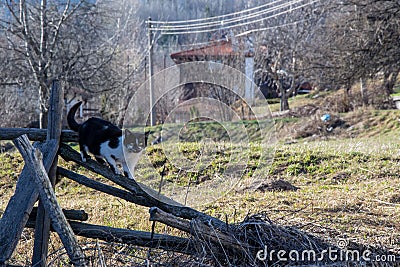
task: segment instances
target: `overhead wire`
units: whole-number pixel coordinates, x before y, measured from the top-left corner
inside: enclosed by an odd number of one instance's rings
[[[215,26],[218,26],[222,24],[228,24],[247,19],[250,19],[254,17],[263,15],[274,11],[278,9],[286,7],[294,4],[297,2],[305,1],[303,0],[293,0],[290,2],[286,2],[286,0],[283,4],[275,5],[273,7],[241,16],[227,19],[210,22],[205,23],[187,24],[180,25],[176,25],[156,26],[155,28],[163,29],[167,29],[192,28],[198,28],[196,29]],[[281,2],[282,0],[278,1],[275,2]]]
[[[218,19],[226,17],[233,16],[259,9],[267,6],[274,5],[278,2],[284,1],[286,0],[275,0],[275,1],[259,6],[236,12],[222,15],[205,18],[195,19],[190,20],[172,21],[151,21],[157,24],[172,24],[189,23],[194,22],[211,20]]]
[[[256,23],[262,21],[270,19],[292,12],[296,10],[313,4],[321,0],[312,0],[307,3],[298,6],[292,7],[281,12],[255,20],[244,22],[239,24],[222,27],[215,29],[200,30],[196,27],[192,27],[197,30],[190,31],[190,27],[187,26],[188,30],[184,29],[179,29],[179,31],[171,32],[167,33],[164,29],[160,30],[159,27],[149,28],[149,30],[156,31],[160,31],[159,34],[158,38],[154,38],[151,46],[153,46],[156,40],[154,39],[159,39],[163,35],[172,35],[187,34],[200,33],[213,32],[221,30],[234,28]],[[263,5],[237,12],[209,18],[198,19],[181,21],[151,21],[151,24],[156,23],[170,24],[171,23],[180,23],[195,22],[216,19],[214,18],[219,18],[232,16],[236,14],[242,14],[251,11],[257,10],[263,7],[282,2],[282,0],[279,0]],[[254,32],[263,31],[283,27],[294,25],[307,21],[307,19],[303,19],[289,23],[255,29],[251,29],[234,35],[236,37],[244,36]],[[299,3],[305,0],[292,0],[284,5],[283,6],[285,7]],[[210,42],[205,42],[203,43],[192,44],[189,46],[194,47],[200,44],[207,44]],[[280,10],[277,8],[271,8],[268,10]],[[139,66],[142,62],[143,58],[139,62]],[[224,39],[219,40],[226,40],[226,38],[222,38]],[[243,21],[245,19],[239,18]],[[270,13],[274,11],[269,11]],[[254,12],[256,13],[260,11]]]
[[[268,30],[275,29],[283,27],[292,26],[297,24],[302,23],[306,21],[310,21],[310,19],[303,19],[301,20],[300,20],[289,23],[273,26],[261,28],[249,30],[235,35],[235,37],[239,37],[247,35],[254,32],[264,31]]]
[[[221,27],[217,29],[193,30],[187,29],[176,31],[174,31],[157,28],[151,29],[154,30],[161,30],[161,34],[164,35],[174,35],[187,34],[202,33],[213,32],[217,30],[223,30],[240,27],[252,24],[266,20],[280,16],[287,13],[292,12],[295,10],[306,7],[319,1],[321,0],[314,0],[307,3],[293,7],[288,10],[283,11],[269,16],[254,20],[240,23],[238,24],[226,26]],[[295,1],[291,1],[292,3],[300,1],[298,0],[293,0]],[[303,1],[305,0],[300,0]]]
[[[274,7],[274,8],[270,10],[260,11],[256,13],[246,16],[248,17],[235,18],[228,21],[221,21],[216,24],[212,25],[206,25],[195,27],[163,27],[155,28],[162,31],[178,32],[183,30],[187,31],[192,29],[199,30],[201,29],[216,30],[220,29],[221,27],[225,27],[225,28],[236,23],[237,23],[263,16],[273,12],[281,9],[286,8],[292,5],[292,3],[287,3],[280,6]],[[298,3],[303,1],[305,0],[296,0],[293,2]]]
[[[217,27],[226,26],[233,23],[240,22],[257,17],[265,15],[271,13],[280,9],[287,8],[300,2],[306,1],[304,0],[291,0],[291,1],[281,4],[272,7],[267,9],[251,13],[243,16],[232,18],[225,20],[221,20],[208,23],[199,24],[193,25],[188,24],[184,25],[162,26],[153,25],[153,30],[176,31],[183,30],[187,31],[193,29],[197,30],[207,28]]]

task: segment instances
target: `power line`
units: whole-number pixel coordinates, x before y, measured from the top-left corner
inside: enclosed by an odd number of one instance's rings
[[[260,28],[246,31],[239,34],[236,34],[235,37],[239,37],[247,35],[254,32],[264,31],[278,28],[290,26],[296,25],[303,22],[312,20],[310,19],[302,19],[304,20],[300,20],[293,22],[280,25],[268,27]]]
[[[165,25],[157,26],[160,28],[166,28],[170,27],[175,28],[196,27],[202,27],[207,26],[220,25],[222,21],[224,23],[229,23],[230,21],[247,18],[247,17],[252,16],[255,14],[266,13],[275,9],[281,5],[285,5],[286,0],[283,4],[275,5],[266,9],[239,16],[233,16],[232,14],[228,14],[225,16],[233,17],[233,18],[224,19],[220,19],[216,21],[197,23],[193,24],[189,23],[185,23],[178,25],[173,24],[174,20],[170,23],[165,23]],[[285,0],[281,0],[274,2],[277,3]],[[212,18],[216,18],[218,17],[214,17]]]
[[[294,7],[288,10],[283,11],[269,16],[254,20],[233,25],[225,26],[221,27],[217,29],[193,30],[190,30],[190,28],[185,29],[181,29],[177,31],[166,30],[161,28],[151,28],[154,30],[165,30],[160,33],[163,35],[174,35],[187,34],[202,33],[213,32],[217,30],[223,30],[240,27],[259,22],[273,18],[280,16],[298,9],[303,8],[319,1],[321,0],[313,0],[313,1]],[[297,0],[293,0],[295,1],[290,1],[293,3],[299,1]]]
[[[151,21],[155,24],[173,24],[188,23],[202,21],[213,20],[231,16],[233,16],[248,12],[272,5],[275,5],[276,2],[280,2],[285,0],[276,0],[276,1],[269,3],[256,7],[240,11],[228,14],[222,15],[206,18],[194,19],[190,20],[172,21]]]
[[[194,29],[201,29],[214,27],[218,27],[223,25],[226,26],[230,24],[232,24],[236,22],[243,21],[264,15],[293,5],[303,1],[305,0],[292,0],[291,2],[287,2],[282,4],[271,7],[271,8],[259,11],[239,17],[232,18],[208,23],[203,23],[197,24],[168,26],[170,25],[164,26],[159,26],[154,28],[154,29],[159,30],[170,30],[174,31]]]

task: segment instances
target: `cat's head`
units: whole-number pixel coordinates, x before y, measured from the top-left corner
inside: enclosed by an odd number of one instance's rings
[[[144,149],[147,145],[147,138],[148,134],[147,133],[133,132],[125,128],[124,133],[124,140],[123,138],[124,147],[128,152],[133,153],[138,153]]]

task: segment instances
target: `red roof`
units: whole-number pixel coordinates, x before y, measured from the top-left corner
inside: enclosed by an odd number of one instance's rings
[[[200,57],[210,57],[217,58],[223,56],[234,56],[238,54],[234,50],[231,41],[217,41],[219,42],[214,42],[209,45],[189,50],[177,52],[170,55],[174,62],[178,64],[182,62],[189,61],[193,60]]]

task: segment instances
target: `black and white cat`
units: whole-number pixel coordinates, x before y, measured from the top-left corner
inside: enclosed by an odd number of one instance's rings
[[[124,156],[123,150],[125,149],[128,153],[140,153],[146,146],[148,133],[140,133],[132,132],[126,129],[124,131],[124,135],[121,129],[110,122],[99,118],[91,117],[80,125],[75,119],[75,113],[82,103],[83,102],[77,102],[69,111],[67,116],[68,126],[79,134],[79,144],[81,156],[84,163],[89,157],[88,152],[94,155],[96,160],[103,165],[106,161],[115,174],[121,174],[116,163],[121,163],[126,177],[133,179]]]

